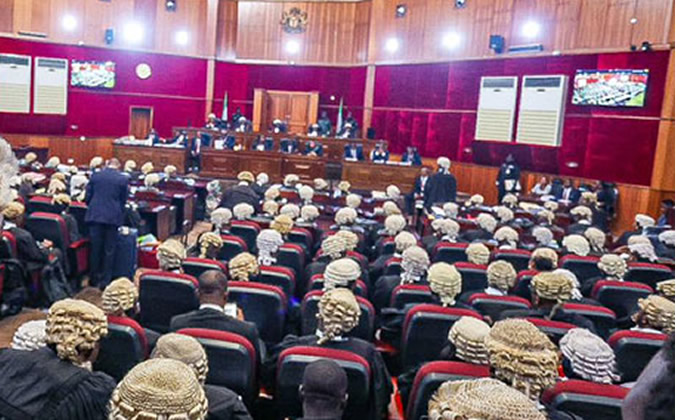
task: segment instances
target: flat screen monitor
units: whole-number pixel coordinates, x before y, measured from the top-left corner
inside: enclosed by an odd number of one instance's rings
[[[578,70],[575,77],[572,103],[576,105],[589,106],[624,107],[643,107],[645,103],[649,72],[648,70]]]
[[[115,62],[81,61],[73,60],[71,63],[71,86],[77,87],[98,88],[113,89],[116,83]]]

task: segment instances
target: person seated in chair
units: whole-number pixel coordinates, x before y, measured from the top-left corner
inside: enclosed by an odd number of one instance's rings
[[[76,218],[70,214],[69,210],[71,202],[71,198],[68,194],[60,193],[62,194],[57,194],[52,197],[52,204],[55,205],[59,215],[64,219],[68,230],[70,243],[76,242],[81,239]]]
[[[246,117],[242,116],[237,119],[237,120],[233,119],[233,127],[234,125],[235,132],[242,133],[247,133],[252,131],[252,126],[250,121],[248,121]]]
[[[226,311],[228,307],[228,280],[225,274],[217,270],[208,270],[199,277],[198,295],[200,306],[198,310],[174,316],[170,323],[170,330],[175,331],[185,328],[203,328],[229,332],[241,335],[247,339],[255,349],[258,364],[264,359],[264,347],[261,343],[256,325],[243,320],[243,313],[237,308],[237,319]]]
[[[650,295],[646,297],[638,300],[638,309],[632,316],[632,320],[635,325],[631,330],[648,333],[674,334],[674,320],[675,306],[674,301],[658,295]]]
[[[327,137],[331,135],[332,127],[332,126],[331,122],[326,111],[322,111],[321,115],[317,122],[319,126],[319,134],[323,137]]]
[[[343,418],[343,413],[347,404],[348,398],[347,388],[348,380],[344,369],[331,359],[319,359],[307,365],[303,373],[302,383],[299,390],[303,406],[303,420],[338,420]]]
[[[23,228],[25,208],[21,203],[15,202],[11,202],[2,209],[2,215],[4,219],[3,230],[9,231],[14,237],[16,241],[18,258],[30,272],[42,269],[45,265],[49,263],[50,258],[57,258],[61,256],[59,250],[54,248],[54,243],[47,239],[38,242],[29,231]]]
[[[308,156],[313,156],[322,157],[323,155],[323,145],[313,140],[309,141],[305,143],[305,148],[303,152],[303,155]]]
[[[369,279],[378,279],[383,275],[387,262],[393,259],[401,260],[404,251],[413,246],[417,245],[417,239],[412,233],[405,231],[400,231],[394,238],[394,244],[395,246],[394,253],[384,253],[380,255],[370,264],[369,271]]]
[[[387,143],[377,143],[375,147],[371,152],[369,157],[372,162],[377,163],[386,163],[389,159],[389,152],[387,149]]]
[[[124,277],[120,277],[107,285],[102,294],[102,308],[106,315],[115,317],[136,319],[139,312],[138,301],[139,293],[135,285],[128,279]],[[154,348],[155,344],[160,336],[160,334],[148,328],[144,328],[149,350]]]
[[[663,259],[674,261],[675,255],[675,250],[674,245],[676,237],[676,231],[672,230],[662,231],[658,236],[658,239],[655,245],[655,251],[658,256]]]
[[[219,207],[212,212],[210,218],[212,225],[212,231],[220,235],[230,235],[230,222],[233,216],[231,210],[223,207]]]
[[[422,165],[422,160],[418,151],[416,147],[412,146],[408,146],[405,153],[401,156],[401,162],[409,164],[413,166],[418,166]]]
[[[486,273],[488,286],[483,291],[471,290],[463,293],[459,298],[460,301],[467,303],[472,295],[476,293],[483,293],[494,296],[507,296],[514,285],[516,281],[517,275],[516,271],[513,266],[509,262],[502,260],[497,260],[490,263],[487,268]]]
[[[477,216],[476,221],[478,225],[478,228],[465,231],[461,236],[462,240],[466,242],[485,241],[491,241],[493,238],[494,232],[497,226],[497,220],[492,216],[486,213],[482,213]]]
[[[308,137],[315,138],[320,136],[320,129],[319,125],[315,123],[316,124],[311,124],[308,129],[307,136]]]
[[[605,384],[611,384],[620,380],[620,376],[616,374],[615,359],[615,355],[613,349],[600,337],[583,328],[572,328],[564,335],[559,342],[559,346],[563,356],[562,365],[565,376],[569,379],[576,379],[591,382]]]
[[[272,151],[274,148],[274,140],[269,137],[265,137],[262,135],[258,135],[254,140],[252,144],[252,150],[257,151]]]
[[[422,242],[430,256],[434,251],[438,243],[457,243],[460,229],[459,225],[455,220],[448,218],[434,219],[431,224],[433,234],[422,238]]]
[[[426,251],[416,245],[406,248],[402,255],[401,272],[399,275],[390,275],[380,277],[375,283],[375,287],[372,300],[377,313],[380,313],[384,308],[389,307],[393,291],[398,285],[415,284],[419,284],[423,285],[427,284],[426,276],[430,261]]]
[[[384,417],[393,391],[390,374],[380,354],[372,343],[346,335],[358,325],[361,312],[359,305],[354,295],[348,288],[337,288],[323,293],[318,304],[318,326],[315,334],[304,336],[289,335],[271,350],[270,356],[265,364],[263,374],[263,381],[267,389],[274,389],[277,367],[280,355],[284,350],[299,346],[307,346],[348,351],[364,358],[369,364],[371,368],[371,381],[368,413],[360,413],[359,418],[376,420]]]
[[[239,182],[234,186],[227,189],[224,193],[219,207],[223,207],[233,209],[237,204],[244,203],[251,205],[255,210],[258,206],[260,200],[258,195],[251,186],[256,181],[252,173],[248,171],[243,171],[238,174],[237,178]]]
[[[583,281],[580,289],[583,295],[587,297],[591,297],[595,285],[600,281],[604,280],[623,281],[628,269],[626,261],[620,255],[612,254],[605,254],[600,259],[597,265],[602,275],[600,276],[590,278]]]
[[[299,153],[299,143],[297,138],[292,139],[284,138],[280,140],[280,152],[286,154],[295,154]]]
[[[57,420],[104,420],[108,418],[108,404],[116,384],[112,378],[101,372],[92,372],[91,367],[98,356],[100,341],[108,333],[106,317],[102,310],[84,301],[71,299],[63,299],[50,306],[46,324],[47,346],[34,351],[7,349],[0,352],[0,411],[4,417],[13,419],[46,418]]]
[[[206,231],[200,234],[197,240],[197,245],[193,251],[194,256],[204,259],[217,260],[217,257],[223,245],[223,241],[219,233]]]
[[[651,227],[655,226],[655,220],[651,217],[647,215],[643,214],[635,214],[635,230],[626,231],[620,236],[613,246],[616,248],[622,246],[628,245],[628,240],[631,236],[642,235],[645,228]]]
[[[288,128],[287,124],[281,120],[279,119],[274,119],[272,123],[271,131],[276,134],[283,134],[287,132]]]
[[[583,234],[591,225],[593,214],[592,210],[589,207],[580,205],[581,206],[577,206],[570,210],[570,215],[572,219],[573,223],[568,226],[566,230],[566,234]]]
[[[674,211],[675,205],[674,200],[670,199],[662,200],[660,207],[660,215],[657,221],[657,226],[665,226],[673,224],[674,216]]]
[[[350,161],[363,161],[364,159],[363,148],[361,144],[353,143],[349,143],[351,144],[345,146],[344,151],[344,159]]]

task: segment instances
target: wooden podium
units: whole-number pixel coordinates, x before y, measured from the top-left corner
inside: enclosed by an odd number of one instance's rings
[[[253,118],[253,132],[267,132],[271,126],[274,119],[284,120],[288,121],[288,133],[306,134],[309,125],[316,123],[318,114],[319,96],[319,92],[278,91],[274,90],[258,89],[254,89]]]

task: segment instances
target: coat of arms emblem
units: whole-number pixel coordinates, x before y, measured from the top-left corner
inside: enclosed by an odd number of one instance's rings
[[[307,24],[307,12],[302,12],[298,7],[294,7],[289,10],[283,13],[280,23],[283,27],[284,31],[291,34],[295,34],[304,32],[306,28]]]

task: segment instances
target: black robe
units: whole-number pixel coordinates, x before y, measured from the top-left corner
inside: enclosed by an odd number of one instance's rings
[[[520,179],[520,167],[513,163],[503,163],[500,168],[496,182],[498,190],[498,201],[501,201],[506,193],[518,193],[517,187],[517,183]],[[505,180],[510,180],[515,181],[515,185],[511,189],[507,190],[505,186]]]
[[[32,234],[23,228],[13,227],[8,229],[16,239],[18,259],[25,264],[27,269],[30,271],[40,268],[48,263],[49,253],[46,249],[40,248],[37,243]]]
[[[247,203],[254,207],[257,211],[259,208],[259,196],[249,185],[237,185],[226,190],[220,203],[220,207],[224,207],[232,210],[236,204]]]
[[[58,358],[52,349],[46,347],[35,351],[25,351],[6,349],[0,351],[0,418],[11,420],[38,419],[61,420],[107,420],[107,404],[116,385],[112,378],[102,372],[91,372]]]
[[[496,321],[512,318],[525,318],[530,317],[535,318],[550,319],[556,321],[569,323],[581,328],[585,328],[593,333],[599,335],[592,321],[580,315],[574,314],[567,314],[557,310],[552,317],[549,318],[550,309],[536,308],[534,309],[515,309],[502,311]]]
[[[369,363],[371,370],[370,404],[368,416],[360,417],[364,419],[380,420],[386,414],[393,389],[390,375],[380,353],[376,349],[372,343],[353,337],[328,342],[320,346],[316,343],[318,339],[316,335],[301,336],[287,335],[284,340],[272,349],[263,369],[263,383],[270,389],[274,388],[279,355],[285,350],[294,347],[302,346],[323,347],[331,349],[349,351],[362,357]]]
[[[208,403],[208,411],[207,420],[251,420],[252,418],[243,402],[236,393],[224,387],[209,385],[205,385],[204,388]]]
[[[437,172],[436,174],[432,175],[426,184],[424,193],[425,207],[429,209],[433,204],[438,203],[455,202],[457,194],[457,185],[456,178],[450,173]]]

